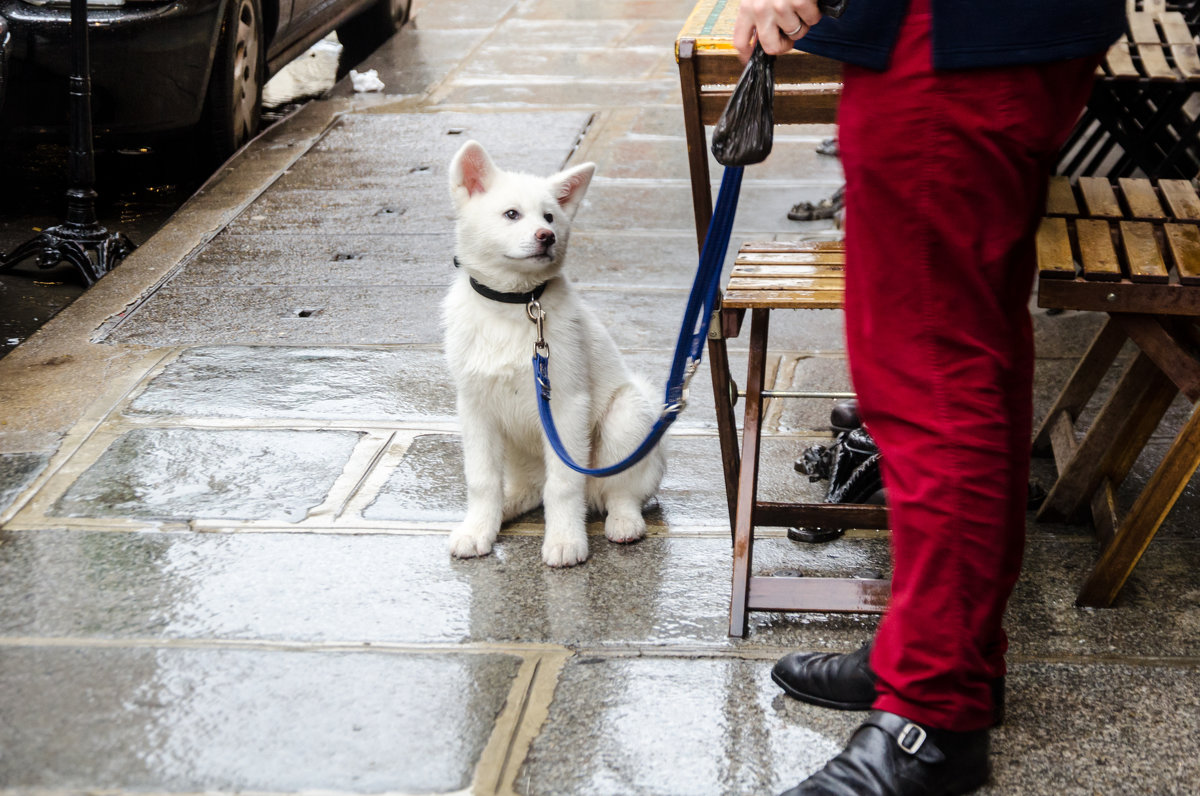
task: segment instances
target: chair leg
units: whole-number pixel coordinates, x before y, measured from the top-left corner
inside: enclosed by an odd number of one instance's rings
[[[750,582],[761,435],[761,423],[769,318],[769,309],[755,309],[752,313],[750,341],[749,364],[747,376],[743,436],[734,527],[733,570],[730,611],[730,636],[743,637],[746,632]]]
[[[1194,410],[1119,528],[1111,544],[1107,546],[1081,589],[1076,601],[1079,606],[1106,607],[1112,603],[1169,512],[1200,464],[1200,411]]]
[[[736,515],[740,461],[733,395],[733,380],[730,375],[727,345],[723,336],[715,337],[711,331],[708,342],[709,362],[714,394],[714,399],[730,523],[731,537],[736,524]]]

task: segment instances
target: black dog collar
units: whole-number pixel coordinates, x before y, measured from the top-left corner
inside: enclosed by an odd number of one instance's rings
[[[512,304],[527,304],[540,299],[548,283],[542,283],[531,291],[523,292],[503,292],[494,290],[479,282],[474,277],[469,277],[470,286],[480,295],[491,300]],[[462,265],[456,256],[453,261],[456,268]]]
[[[499,302],[524,305],[539,300],[548,283],[542,283],[531,291],[523,292],[502,292],[494,290],[482,284],[473,278],[469,277],[470,284],[475,291],[486,298]]]

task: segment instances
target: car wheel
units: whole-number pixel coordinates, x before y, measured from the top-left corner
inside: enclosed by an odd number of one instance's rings
[[[231,0],[221,29],[206,100],[203,130],[212,161],[220,163],[260,131],[263,86],[265,81],[265,63],[262,39],[262,19],[259,0]]]
[[[412,0],[376,0],[378,1],[338,27],[337,32],[339,40],[343,45],[347,52],[364,56],[377,48],[400,27],[409,20]]]

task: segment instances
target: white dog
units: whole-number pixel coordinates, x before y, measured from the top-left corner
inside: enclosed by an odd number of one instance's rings
[[[582,467],[610,466],[635,450],[659,415],[650,386],[630,376],[611,337],[582,303],[561,271],[571,223],[595,170],[589,162],[547,178],[499,170],[478,142],[465,143],[449,165],[450,188],[457,214],[457,263],[462,269],[443,304],[447,359],[457,388],[457,407],[462,429],[468,499],[467,517],[449,537],[449,551],[458,558],[488,555],[503,522],[545,503],[544,560],[550,566],[573,566],[589,556],[585,522],[588,506],[607,513],[604,535],[613,542],[633,542],[645,536],[643,505],[656,492],[666,467],[661,444],[634,467],[609,478],[586,478],[565,466],[547,444],[539,419],[532,360],[537,330],[526,309],[534,293],[545,313],[544,338],[548,345],[553,417],[566,450]]]

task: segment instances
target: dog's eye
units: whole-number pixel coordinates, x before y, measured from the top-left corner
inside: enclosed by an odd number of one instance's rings
[[[508,209],[504,214],[505,217],[510,220],[515,221],[521,218],[521,214],[518,210],[514,209]]]
[[[544,216],[545,221],[548,223],[553,223],[555,217],[550,213],[546,213]]]

